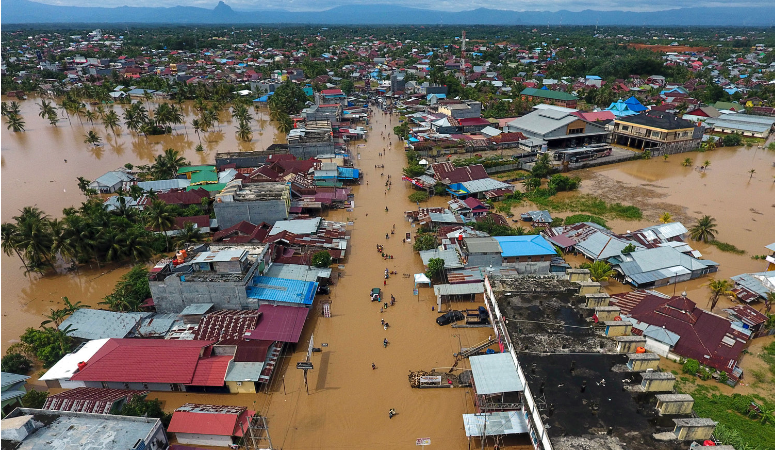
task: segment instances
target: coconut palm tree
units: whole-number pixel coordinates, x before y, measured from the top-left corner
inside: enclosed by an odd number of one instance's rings
[[[689,229],[691,239],[697,241],[701,241],[706,243],[715,240],[716,234],[717,233],[715,219],[707,215],[697,220],[697,223]]]
[[[84,143],[91,144],[96,147],[97,146],[101,143],[101,138],[97,133],[92,130],[90,130],[85,136],[85,138]]]
[[[252,130],[249,124],[246,120],[241,120],[237,129],[237,135],[238,139],[246,142],[251,140],[252,136]]]
[[[51,266],[51,258],[52,238],[48,224],[48,216],[36,207],[25,207],[21,210],[21,214],[13,217],[18,231],[16,244],[27,262],[27,270],[33,272],[44,272],[47,268]]]
[[[104,114],[103,119],[103,123],[107,130],[108,129],[116,136],[115,128],[120,128],[119,122],[120,120],[118,114],[112,109]]]
[[[7,256],[11,256],[14,252],[19,257],[27,271],[29,271],[26,260],[20,250],[19,239],[19,234],[18,227],[12,223],[9,222],[1,224],[0,228],[0,245],[3,251]]]
[[[721,280],[717,280],[713,279],[715,280],[711,280],[708,286],[711,292],[711,295],[709,299],[710,311],[712,312],[718,302],[720,296],[723,295],[733,296],[735,294],[730,290],[734,287],[731,282],[725,279]]]
[[[749,177],[749,181],[751,180],[753,175],[754,175],[756,171],[755,169],[751,169],[747,172],[751,175]]]
[[[706,160],[703,164],[703,170],[707,169],[711,164],[711,162],[710,160]]]
[[[57,126],[58,122],[58,115],[55,109],[52,109],[48,115],[47,117],[49,121],[50,125]]]
[[[175,237],[174,241],[176,245],[180,245],[188,243],[199,243],[204,241],[204,236],[199,228],[196,227],[193,223],[189,222],[185,222],[184,226]]]
[[[16,132],[21,132],[25,131],[25,122],[22,117],[22,116],[17,113],[11,112],[7,115],[7,129]]]
[[[693,163],[692,159],[690,158],[685,158],[682,163],[682,166],[685,167],[690,167]]]
[[[93,111],[91,110],[87,110],[85,113],[85,117],[88,123],[89,121],[90,125],[93,125],[94,120],[97,118],[97,114]]]
[[[607,262],[600,260],[586,265],[590,272],[590,276],[593,281],[600,282],[605,282],[616,273]]]
[[[199,140],[200,146],[201,144],[201,138],[200,131],[203,131],[202,124],[202,123],[200,119],[196,118],[192,120],[192,126]]]
[[[146,208],[144,212],[145,220],[146,225],[152,229],[162,232],[165,236],[165,249],[169,251],[169,237],[166,232],[166,231],[170,229],[174,223],[174,217],[170,211],[167,204],[160,200],[154,200],[149,207]]]
[[[765,308],[764,311],[765,315],[769,315],[770,314],[770,310],[773,302],[775,302],[775,292],[769,292],[764,298],[764,304]]]
[[[672,221],[672,215],[668,212],[664,212],[660,217],[660,222],[664,224],[669,223]]]
[[[41,118],[45,118],[50,115],[53,110],[55,113],[55,109],[51,102],[44,99],[42,99],[40,104],[37,105],[41,108],[40,109],[39,115]]]

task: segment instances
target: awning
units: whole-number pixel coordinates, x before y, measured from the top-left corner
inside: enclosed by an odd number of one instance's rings
[[[467,437],[474,437],[505,435],[525,433],[529,433],[529,427],[526,419],[524,415],[521,411],[510,411],[506,412],[497,412],[482,414],[463,414],[464,426]]]
[[[420,273],[418,274],[414,274],[414,280],[415,288],[416,288],[418,284],[426,284],[431,285],[431,281],[424,273]]]

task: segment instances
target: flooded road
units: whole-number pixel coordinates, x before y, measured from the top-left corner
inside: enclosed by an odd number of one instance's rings
[[[252,142],[241,142],[236,139],[230,113],[224,109],[220,116],[222,123],[207,133],[200,133],[204,152],[195,152],[199,139],[190,124],[196,113],[190,101],[181,105],[187,125],[176,125],[171,135],[145,137],[121,128],[115,137],[98,122],[92,126],[84,119],[60,117],[57,128],[38,116],[40,99],[31,98],[20,103],[26,131],[17,134],[7,130],[3,119],[0,157],[2,164],[2,221],[9,221],[25,206],[37,206],[52,217],[60,217],[64,208],[78,205],[85,199],[77,187],[77,176],[92,180],[127,163],[136,165],[149,163],[167,148],[174,148],[194,164],[213,164],[217,151],[246,151],[263,149],[275,142],[285,142],[285,137],[279,134],[269,120],[267,108],[257,111],[251,108],[253,135]],[[2,352],[29,326],[37,327],[42,320],[41,315],[60,304],[62,295],[94,307],[113,287],[126,268],[82,268],[79,272],[67,275],[25,276],[19,258],[2,255]],[[96,131],[104,142],[98,148],[84,142],[84,135],[90,130]],[[124,106],[114,104],[113,108],[121,117]],[[146,108],[156,108],[152,101]]]

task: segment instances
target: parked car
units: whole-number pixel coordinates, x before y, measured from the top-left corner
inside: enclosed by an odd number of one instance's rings
[[[441,326],[450,324],[450,323],[465,320],[465,314],[461,311],[454,310],[443,314],[436,319],[436,323]]]

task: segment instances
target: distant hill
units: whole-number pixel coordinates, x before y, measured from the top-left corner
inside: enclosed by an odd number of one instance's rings
[[[460,12],[450,12],[410,8],[383,4],[342,6],[319,12],[259,11],[235,11],[222,1],[213,9],[194,7],[118,7],[114,8],[58,6],[23,0],[3,0],[1,24],[68,23],[220,24],[284,23],[289,24],[327,24],[334,25],[353,24],[376,25],[400,24],[411,25],[433,24],[452,25],[598,25],[661,26],[770,26],[775,25],[775,7],[708,7],[686,8],[655,12],[632,12],[587,10],[578,12],[507,11],[483,8]]]

